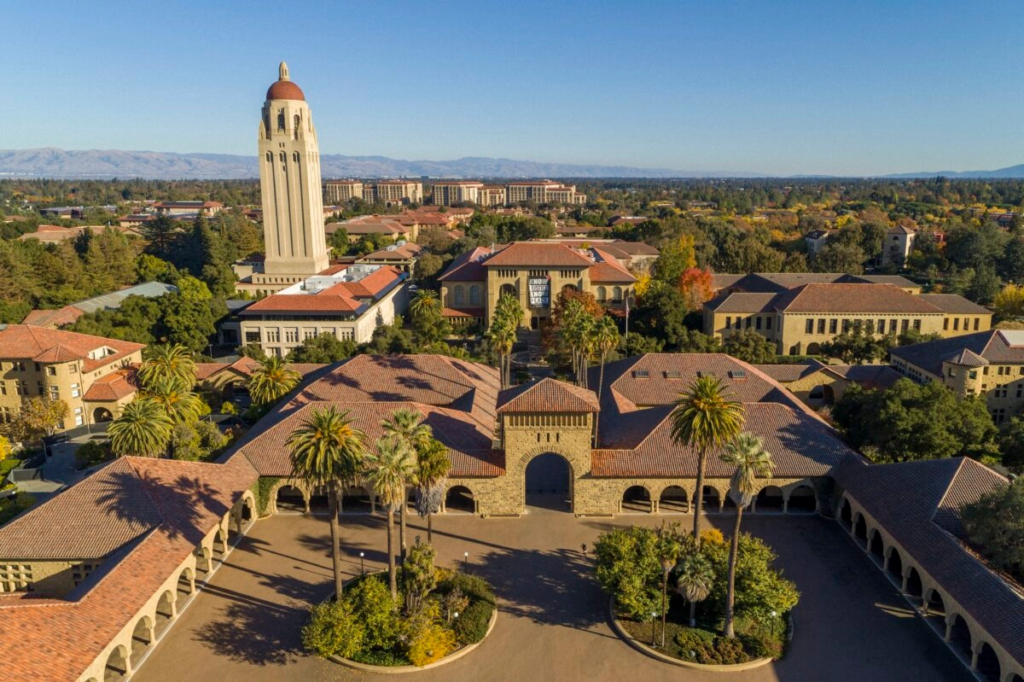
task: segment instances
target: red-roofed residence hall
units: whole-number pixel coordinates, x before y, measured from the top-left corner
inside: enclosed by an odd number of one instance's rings
[[[130,365],[141,363],[142,344],[29,325],[10,325],[0,332],[0,423],[14,420],[25,401],[36,396],[65,401],[69,411],[59,431],[84,425],[110,421],[134,395],[136,390],[130,379]]]
[[[597,301],[613,312],[624,312],[626,298],[630,296],[636,279],[614,254],[598,245],[588,248],[580,248],[557,242],[533,242],[515,242],[496,250],[479,247],[456,258],[440,278],[445,315],[453,321],[477,321],[488,326],[500,296],[505,293],[516,295],[525,314],[523,326],[536,330],[548,318],[560,292],[566,289],[591,293]]]

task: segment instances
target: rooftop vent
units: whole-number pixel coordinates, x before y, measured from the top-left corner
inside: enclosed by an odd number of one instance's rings
[[[746,379],[747,377],[745,370],[740,369],[738,370],[733,370],[729,372],[729,377],[733,379]]]
[[[647,370],[636,370],[632,372],[633,378],[640,379],[646,379],[650,378],[650,372]]]
[[[681,379],[683,374],[679,371],[672,370],[670,371],[664,371],[664,375],[666,379]]]

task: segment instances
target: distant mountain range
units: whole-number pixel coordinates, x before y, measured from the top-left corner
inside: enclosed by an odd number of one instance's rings
[[[0,150],[0,177],[99,178],[202,179],[241,179],[258,177],[257,158],[253,156],[195,153],[188,154],[141,151],[91,150],[73,151],[49,148],[22,150]],[[753,173],[721,171],[683,171],[675,169],[546,163],[498,158],[468,157],[450,161],[400,160],[377,156],[325,155],[320,156],[323,178],[421,177],[474,178],[588,178],[611,177],[648,178],[690,177],[762,177]]]
[[[22,150],[0,150],[0,177],[96,178],[199,179],[242,179],[259,177],[256,156],[219,154],[105,150],[66,150],[51,148]],[[771,176],[743,171],[687,171],[678,169],[547,163],[500,158],[470,157],[447,161],[403,160],[377,156],[321,155],[321,166],[323,178],[445,177],[450,178],[687,178],[715,177],[760,178]],[[889,178],[923,178],[941,176],[952,178],[1024,178],[1024,164],[991,171],[951,171],[906,173],[883,176]],[[796,176],[826,178],[831,176]]]

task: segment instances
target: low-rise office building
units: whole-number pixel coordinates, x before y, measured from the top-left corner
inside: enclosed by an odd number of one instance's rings
[[[356,198],[363,199],[364,183],[358,180],[329,180],[324,183],[324,198],[326,203],[331,204],[337,204],[346,202]]]
[[[358,343],[369,342],[376,327],[392,323],[396,316],[402,315],[408,306],[407,273],[386,265],[357,264],[336,266],[255,302],[236,312],[229,324],[237,327],[236,334],[243,344],[257,343],[266,354],[283,357],[304,341],[323,334]]]
[[[224,204],[214,201],[162,201],[153,204],[153,208],[158,215],[166,215],[170,216],[179,215],[195,215],[200,214],[206,217],[210,217],[215,215],[224,209]]]
[[[131,366],[141,363],[144,345],[130,342],[29,325],[11,325],[0,331],[0,423],[12,421],[19,415],[24,402],[35,397],[64,401],[69,409],[58,429],[62,431],[85,425],[111,421],[136,392],[130,375]]]
[[[899,372],[917,382],[937,381],[953,390],[960,396],[975,395],[983,397],[995,423],[1001,424],[1024,409],[1024,330],[991,330],[892,349],[890,353],[891,365]]]
[[[476,181],[438,181],[432,185],[432,203],[436,206],[451,206],[455,204],[467,203],[480,204],[480,192],[484,186],[482,182]]]
[[[991,329],[992,312],[959,297],[928,300],[929,296],[915,296],[892,284],[829,284],[811,283],[778,293],[757,293],[730,290],[703,304],[704,332],[721,340],[741,330],[753,330],[776,343],[779,354],[812,355],[820,353],[821,345],[842,333],[856,329],[868,330],[877,335],[898,334],[914,330],[924,334],[936,333],[946,337]]]

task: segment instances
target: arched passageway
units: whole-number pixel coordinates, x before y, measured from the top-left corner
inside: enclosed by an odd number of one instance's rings
[[[310,492],[308,503],[310,513],[315,514],[324,515],[329,514],[330,504],[328,491],[326,487],[315,487]]]
[[[870,544],[870,552],[877,560],[880,565],[884,562],[884,544],[881,535],[881,533],[876,531],[873,535]]]
[[[342,514],[357,513],[371,513],[375,508],[371,495],[364,487],[358,486],[345,488],[342,492],[341,509]],[[311,510],[312,508],[312,499],[311,501]]]
[[[464,486],[458,485],[448,489],[445,498],[445,508],[446,512],[467,513],[475,513],[476,510],[474,497],[470,489]]]
[[[1001,671],[1001,667],[997,656],[993,648],[987,643],[982,643],[978,649],[976,665],[976,672],[985,680],[989,682],[1000,682],[1002,678]]]
[[[852,531],[853,526],[852,517],[852,509],[848,499],[843,498],[840,507],[839,519],[841,524],[848,532]]]
[[[923,597],[923,586],[921,578],[916,568],[910,567],[907,575],[905,593],[910,596],[919,598]]]
[[[528,464],[525,471],[525,493],[527,505],[567,511],[572,511],[572,474],[569,462],[563,456],[553,453],[547,453],[534,457]]]
[[[133,669],[137,667],[142,656],[148,648],[153,642],[153,624],[148,616],[143,616],[136,624],[132,636],[132,641],[131,662]]]
[[[953,648],[964,657],[970,660],[972,656],[972,639],[969,627],[964,619],[958,614],[953,616],[953,620],[949,628],[947,635],[947,639],[951,647]]]
[[[812,514],[817,512],[817,500],[815,492],[812,488],[806,485],[800,485],[790,492],[787,505],[787,513],[801,513]]]
[[[187,567],[182,572],[179,577],[177,585],[177,591],[176,602],[180,603],[186,598],[192,594],[194,590],[194,575],[191,569]]]
[[[866,522],[863,516],[858,516],[854,528],[854,533],[857,538],[865,542],[867,538],[867,527]]]
[[[196,563],[197,579],[205,578],[208,573],[212,570],[212,553],[210,549],[205,547],[198,547],[195,552],[196,558],[197,558]]]
[[[718,513],[721,509],[721,498],[718,492],[718,490],[710,486],[703,486],[703,513]]]
[[[887,572],[896,580],[898,584],[902,585],[903,577],[903,565],[902,558],[898,550],[893,547],[890,551],[886,567]]]
[[[620,506],[620,512],[627,512],[648,513],[653,512],[653,508],[651,496],[648,490],[643,486],[631,486],[624,491]]]
[[[129,669],[128,654],[126,647],[123,645],[119,645],[113,649],[108,658],[106,664],[104,676],[104,682],[118,682],[126,677]]]
[[[280,487],[277,492],[275,500],[278,513],[304,513],[306,510],[305,500],[301,490],[294,486],[286,485]]]
[[[98,407],[93,411],[93,423],[97,424],[109,422],[113,421],[113,416],[109,409]]]
[[[942,617],[946,616],[944,600],[938,590],[932,589],[929,593],[925,605],[928,615],[932,616]]]
[[[668,486],[661,494],[659,501],[659,511],[662,513],[687,513],[689,510],[688,496],[686,490],[678,486]]]
[[[833,386],[824,384],[813,387],[809,393],[808,398],[809,402],[812,406],[817,407],[828,405],[833,405],[835,401],[835,396]],[[813,355],[817,353],[807,353]]]
[[[755,511],[758,513],[781,513],[784,509],[784,492],[779,486],[767,485],[758,492],[755,503]]]

